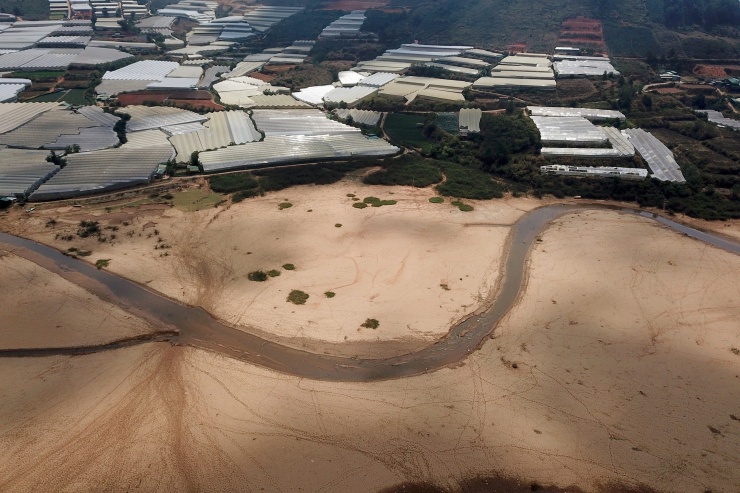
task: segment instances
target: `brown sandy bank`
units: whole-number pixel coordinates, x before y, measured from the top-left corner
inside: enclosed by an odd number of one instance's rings
[[[644,483],[660,491],[733,493],[740,482],[740,410],[735,396],[740,395],[740,314],[739,257],[678,235],[645,219],[602,210],[565,216],[544,233],[531,258],[529,279],[520,303],[498,327],[495,337],[457,367],[411,378],[367,384],[317,382],[278,374],[204,351],[156,344],[75,358],[0,359],[0,491],[24,491],[51,488],[62,490],[261,491],[375,491],[403,482],[424,482],[453,488],[464,478],[496,471],[542,484],[573,485],[590,492],[609,482]]]

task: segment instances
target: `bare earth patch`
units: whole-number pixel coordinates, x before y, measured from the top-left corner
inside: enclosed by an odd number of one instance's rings
[[[74,358],[0,359],[0,491],[128,489],[184,491],[284,491],[373,492],[404,481],[427,482],[450,488],[469,476],[499,472],[533,483],[578,487],[591,493],[612,482],[633,485],[640,481],[660,491],[734,493],[740,481],[740,430],[737,423],[738,367],[740,359],[731,349],[740,347],[739,258],[660,227],[645,219],[608,212],[583,212],[560,219],[543,234],[532,255],[526,292],[489,341],[458,366],[417,377],[377,383],[325,383],[282,375],[204,351],[157,344]]]
[[[4,251],[0,244],[0,322],[0,349],[52,348],[97,345],[119,340],[137,337],[155,332],[154,328],[142,320],[125,312],[121,308],[97,298],[82,288],[39,266],[34,263]]]
[[[109,217],[120,213],[119,209],[61,212],[54,227],[41,226],[54,212],[44,211],[30,219],[22,214],[18,221],[25,221],[23,234],[65,250],[72,243],[111,261],[107,269],[189,304],[201,306],[225,322],[294,345],[379,341],[395,341],[403,344],[393,351],[422,346],[446,334],[452,324],[485,305],[499,277],[500,259],[511,224],[539,202],[529,199],[471,202],[475,211],[462,212],[455,206],[428,203],[429,190],[406,187],[374,187],[343,181],[332,186],[305,186],[276,192],[237,203],[183,212],[176,207],[136,214],[134,208],[126,225],[118,223],[115,239],[101,243],[94,238],[70,242],[58,239],[76,230],[80,218],[95,219],[104,227]],[[394,205],[356,209],[347,194],[397,201]],[[301,290],[310,296],[303,306],[284,302],[292,290]],[[249,281],[249,272],[276,270],[282,273],[261,282]],[[366,318],[377,319],[381,325],[376,331],[361,327]],[[282,269],[284,264],[294,264],[295,270]],[[323,295],[328,291],[335,293],[334,300]],[[175,203],[186,192],[175,193]]]

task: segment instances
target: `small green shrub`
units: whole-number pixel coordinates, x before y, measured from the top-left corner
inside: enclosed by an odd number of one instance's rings
[[[366,197],[363,201],[363,203],[370,205],[373,207],[380,207],[386,205],[394,205],[398,202],[394,200],[382,200],[376,197]]]
[[[251,189],[249,190],[245,190],[239,191],[232,196],[232,202],[236,203],[240,202],[245,199],[256,196],[260,194],[260,189]]]
[[[293,206],[292,203],[287,202],[283,202],[278,205],[278,208],[281,210],[289,208]]]
[[[336,223],[335,226],[337,228],[341,228],[342,226],[342,224],[340,223]]]
[[[268,276],[265,272],[261,271],[255,271],[248,273],[248,275],[247,276],[249,280],[257,282],[263,282],[267,280]]]
[[[444,198],[442,197],[431,197],[430,199],[429,197],[429,202],[434,203],[442,203],[444,202]]]
[[[98,259],[95,263],[96,268],[98,269],[107,268],[109,265],[110,259]]]
[[[379,320],[375,319],[368,318],[361,326],[365,328],[376,329],[379,327]]]
[[[80,227],[77,232],[77,235],[84,238],[91,236],[99,235],[101,231],[99,225],[98,221],[86,221],[84,220],[80,222]]]
[[[305,304],[309,297],[308,293],[298,290],[292,290],[288,296],[286,301],[293,303],[297,305],[301,305]]]
[[[368,206],[366,203],[362,202],[357,202],[353,204],[353,206],[354,208],[363,209],[367,207]]]
[[[274,269],[267,271],[267,275],[270,277],[277,277],[281,275],[281,272],[275,269]]]
[[[288,263],[284,264],[283,264],[282,268],[286,270],[291,270],[289,271],[295,270],[295,268],[294,264]]]
[[[333,298],[335,295],[335,293],[331,291],[328,291],[324,293],[324,294],[326,298]]]

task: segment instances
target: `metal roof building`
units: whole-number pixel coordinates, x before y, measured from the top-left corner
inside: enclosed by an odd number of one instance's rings
[[[360,36],[360,31],[362,26],[366,19],[364,10],[356,10],[348,14],[343,16],[329,24],[330,25],[322,30],[320,37],[325,38],[348,37],[356,37]]]
[[[242,76],[246,75],[252,72],[257,71],[263,67],[265,62],[252,62],[244,61],[238,63],[234,69],[221,75],[223,79],[230,78]]]
[[[505,78],[483,77],[473,82],[473,87],[477,89],[529,89],[552,90],[556,90],[556,83],[554,79],[523,79]]]
[[[258,130],[264,132],[265,136],[289,135],[298,136],[321,135],[332,135],[345,133],[360,132],[359,129],[329,119],[323,112],[312,109],[305,110],[253,110],[252,117]]]
[[[418,77],[402,77],[394,80],[381,88],[378,95],[388,97],[401,97],[405,98],[407,102],[411,102],[417,97],[423,97],[437,100],[450,101],[465,101],[461,91],[467,87],[471,86],[470,82],[434,78]]]
[[[37,103],[4,103],[0,104],[0,134],[4,134],[17,128],[32,120],[42,114],[55,108],[61,108],[62,104],[55,102],[41,102]]]
[[[456,66],[452,65],[449,65],[442,63],[429,62],[424,65],[431,67],[435,67],[443,69],[452,72],[456,73],[460,73],[468,75],[478,75],[480,71],[475,69]]]
[[[346,120],[351,117],[354,123],[372,126],[376,126],[380,120],[382,115],[378,112],[354,109],[337,109],[333,112],[339,119]]]
[[[201,153],[199,157],[205,172],[215,172],[225,170],[268,165],[285,164],[337,158],[347,158],[355,156],[385,156],[397,153],[400,149],[381,139],[368,139],[358,131],[337,135],[321,135],[267,136],[264,141],[228,147],[220,150]]]
[[[624,121],[626,116],[619,111],[588,108],[551,107],[534,106],[528,106],[527,109],[530,114],[534,116],[561,117],[582,117],[592,121],[595,120],[618,119]]]
[[[606,135],[600,128],[595,126],[587,119],[580,117],[550,117],[530,116],[540,132],[542,142],[555,143],[605,144],[608,140]]]
[[[363,86],[367,86],[379,88],[391,82],[399,77],[399,75],[395,73],[377,72],[364,78],[357,84]]]
[[[324,102],[328,104],[338,104],[344,102],[349,106],[353,106],[376,93],[378,89],[374,87],[364,86],[356,86],[352,87],[338,87],[324,95]]]
[[[388,61],[380,61],[375,60],[371,61],[364,61],[358,62],[357,66],[352,69],[354,70],[372,72],[380,72],[399,73],[411,67],[411,63],[404,63]]]
[[[604,73],[617,76],[621,74],[612,66],[609,60],[599,61],[586,61],[580,60],[578,61],[566,60],[554,63],[554,69],[559,76],[572,76],[595,77],[603,76]]]
[[[606,167],[593,167],[579,166],[557,165],[540,166],[542,174],[551,174],[571,176],[592,177],[604,178],[607,177],[615,177],[625,179],[641,180],[647,178],[647,170],[638,168]]]
[[[307,103],[296,99],[290,95],[284,94],[274,94],[266,95],[261,95],[250,96],[250,98],[253,102],[252,108],[276,109],[279,108],[307,108],[311,106]]]
[[[113,147],[119,143],[119,139],[117,134],[111,127],[97,126],[98,127],[80,128],[78,134],[61,134],[55,141],[45,145],[45,148],[63,150],[70,146],[78,145],[82,152],[94,151]]]
[[[460,110],[459,115],[459,124],[458,126],[461,132],[464,130],[475,133],[480,132],[480,123],[482,116],[482,110],[480,109],[465,108]]]
[[[339,81],[343,87],[349,87],[357,85],[361,81],[366,77],[366,76],[354,71],[339,71],[337,77]]]
[[[13,149],[1,149],[0,154],[0,197],[15,197],[19,199],[24,199],[33,191],[57,172],[60,168],[45,161],[48,151],[36,151]]]
[[[663,181],[679,182],[684,183],[685,179],[676,161],[672,152],[661,142],[651,134],[641,129],[629,129],[622,131],[647,163],[653,173],[653,177]]]
[[[740,130],[740,120],[735,120],[725,117],[721,112],[713,110],[701,110],[696,113],[706,113],[709,121],[723,127],[727,127],[736,130]]]
[[[157,147],[135,148],[123,146],[119,148],[67,155],[67,165],[31,194],[30,200],[37,201],[60,199],[109,191],[149,182],[160,163],[168,161],[173,156],[172,147]]]
[[[78,134],[82,128],[98,126],[95,122],[80,114],[61,108],[56,108],[42,114],[11,131],[0,136],[0,143],[11,146],[38,149],[53,143],[63,134]]]
[[[0,84],[0,103],[11,102],[16,101],[17,97],[19,93],[26,89],[26,84]]]
[[[205,124],[205,128],[194,132],[177,134],[171,137],[170,141],[177,151],[177,162],[185,162],[189,160],[192,153],[221,148],[236,144],[242,144],[259,140],[263,137],[256,129],[248,115],[242,111],[228,111],[209,114],[209,120]]]
[[[160,106],[153,107],[141,106],[128,106],[121,111],[129,114],[131,117],[127,124],[127,131],[134,132],[142,130],[160,128],[187,123],[200,122],[205,122],[208,118],[193,112],[176,108]]]
[[[132,64],[117,70],[111,71],[107,71],[102,78],[104,80],[141,80],[152,81],[161,80],[171,72],[179,67],[178,62],[148,60],[144,60]]]
[[[299,91],[292,94],[293,97],[314,106],[323,106],[324,102],[324,96],[335,89],[335,86],[331,85],[324,85],[322,86],[315,86],[304,88]]]

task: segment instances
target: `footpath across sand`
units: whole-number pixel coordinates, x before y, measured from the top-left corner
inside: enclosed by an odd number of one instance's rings
[[[736,397],[740,392],[740,258],[660,227],[648,219],[605,211],[584,211],[562,217],[542,235],[532,254],[527,285],[519,303],[497,327],[493,338],[456,367],[406,379],[372,383],[328,383],[287,376],[201,350],[156,344],[75,358],[0,359],[0,491],[62,490],[277,491],[375,492],[401,482],[426,482],[453,489],[467,477],[500,473],[521,478],[527,484],[574,485],[587,492],[611,491],[603,485],[644,483],[657,491],[735,493],[740,480],[740,411]]]

